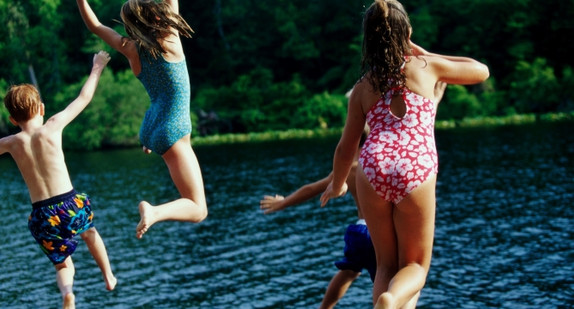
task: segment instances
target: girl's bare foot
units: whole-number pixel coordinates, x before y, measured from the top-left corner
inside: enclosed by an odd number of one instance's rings
[[[139,210],[141,219],[136,228],[136,237],[140,240],[143,236],[151,226],[153,223],[151,219],[152,214],[151,214],[153,206],[147,202],[143,201],[139,203]]]
[[[75,296],[74,294],[70,292],[63,296],[63,308],[66,309],[75,309]]]
[[[106,284],[106,289],[109,291],[115,290],[114,289],[117,283],[117,279],[113,275],[107,279],[104,279]]]

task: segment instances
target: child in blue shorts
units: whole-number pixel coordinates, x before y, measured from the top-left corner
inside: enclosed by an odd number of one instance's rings
[[[110,59],[106,52],[102,51],[94,55],[92,70],[78,97],[63,110],[50,118],[44,124],[44,105],[36,88],[31,84],[13,85],[4,98],[4,104],[10,114],[10,121],[21,129],[19,133],[0,138],[0,155],[9,152],[14,159],[28,187],[33,209],[28,220],[29,230],[41,249],[55,266],[57,283],[63,300],[63,308],[75,308],[75,297],[72,290],[75,271],[71,256],[76,248],[78,234],[86,243],[89,250],[102,272],[107,290],[114,290],[117,281],[112,271],[106,249],[102,239],[93,224],[93,214],[89,197],[85,194],[76,192],[72,185],[65,161],[62,146],[62,131],[90,102],[93,97],[101,74]]]
[[[358,216],[358,222],[348,225],[344,238],[345,243],[344,252],[344,257],[339,261],[335,262],[335,265],[339,270],[332,278],[325,293],[319,309],[333,308],[344,295],[354,280],[359,277],[363,269],[366,269],[369,273],[371,280],[374,280],[376,272],[376,264],[374,248],[364,219],[361,213],[356,192],[354,171],[358,163],[356,159],[352,170],[347,179],[348,186],[351,193],[357,206]],[[260,208],[267,214],[282,210],[290,206],[298,204],[320,195],[331,181],[332,173],[320,180],[305,185],[286,197],[280,195],[270,196],[265,196],[260,202]],[[364,136],[368,135],[368,129],[365,128]],[[361,144],[357,151],[357,158],[358,156]]]

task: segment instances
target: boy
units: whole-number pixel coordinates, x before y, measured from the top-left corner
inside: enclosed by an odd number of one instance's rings
[[[355,162],[347,180],[350,192],[357,206],[358,216],[358,221],[354,224],[350,224],[347,228],[344,238],[345,242],[344,257],[341,261],[335,262],[335,265],[339,270],[332,278],[327,288],[319,309],[328,309],[333,308],[344,295],[354,280],[358,278],[362,270],[366,269],[369,273],[371,280],[374,280],[376,272],[376,266],[375,253],[367,227],[359,206],[356,191],[355,180],[355,171],[358,163]],[[264,210],[264,214],[268,214],[282,210],[290,206],[299,204],[321,194],[326,189],[332,178],[332,173],[326,177],[313,183],[306,184],[288,196],[284,197],[280,195],[270,196],[265,196],[260,202],[260,208]],[[363,136],[366,137],[368,133],[368,129],[366,126]],[[357,150],[356,157],[358,157],[361,144]]]
[[[10,114],[10,121],[21,128],[21,132],[0,139],[0,154],[10,153],[17,165],[28,188],[33,208],[28,224],[31,233],[55,267],[57,283],[63,299],[63,308],[75,308],[75,298],[72,290],[75,269],[71,257],[78,243],[75,237],[79,234],[86,243],[91,253],[102,272],[107,290],[113,290],[117,281],[112,271],[104,244],[92,221],[93,215],[88,195],[74,191],[67,168],[62,147],[62,131],[89,103],[92,99],[102,72],[111,57],[105,52],[101,51],[94,56],[92,70],[78,97],[63,110],[50,118],[44,124],[44,105],[37,90],[32,85],[26,84],[12,86],[4,99],[4,103]]]

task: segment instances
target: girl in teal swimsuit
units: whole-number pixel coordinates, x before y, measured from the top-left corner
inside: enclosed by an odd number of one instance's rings
[[[166,220],[197,222],[204,220],[207,215],[207,208],[201,171],[195,153],[191,147],[190,92],[189,78],[180,35],[191,37],[192,30],[179,13],[178,0],[167,0],[158,3],[154,0],[129,0],[122,6],[120,14],[128,37],[124,37],[111,28],[101,24],[86,0],[77,0],[79,11],[88,29],[126,57],[133,72],[146,88],[151,100],[151,105],[144,118],[140,131],[140,139],[146,153],[154,152],[162,156],[169,170],[172,179],[180,194],[180,198],[160,205],[153,206],[145,201],[140,201],[139,208],[141,219],[136,228],[136,235],[139,239],[155,223]]]

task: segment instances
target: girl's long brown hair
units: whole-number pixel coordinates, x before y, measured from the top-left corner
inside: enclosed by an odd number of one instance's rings
[[[160,41],[171,34],[175,34],[174,30],[181,35],[189,38],[193,32],[191,28],[183,18],[179,14],[175,14],[168,3],[164,2],[157,2],[154,0],[128,0],[122,7],[121,12],[121,16],[126,32],[130,38],[137,42],[140,47],[148,51],[155,58],[162,53],[166,52],[160,43]]]
[[[406,76],[401,68],[405,61],[405,56],[411,55],[409,44],[411,28],[409,17],[401,3],[395,0],[376,0],[368,9],[365,14],[363,22],[363,30],[364,34],[363,43],[362,72],[364,77],[368,79],[374,90],[378,91],[383,95],[391,89],[395,87],[405,87]]]

